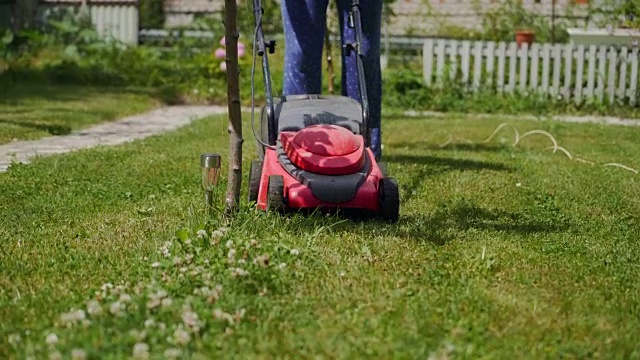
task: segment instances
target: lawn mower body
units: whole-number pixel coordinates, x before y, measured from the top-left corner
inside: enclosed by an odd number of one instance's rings
[[[264,43],[261,27],[261,13],[260,0],[254,0],[257,28],[255,45],[263,59],[263,69],[267,102],[262,111],[261,122],[261,133],[257,135],[259,159],[252,161],[249,182],[249,201],[254,201],[259,209],[270,211],[279,211],[309,209],[358,209],[376,213],[393,222],[398,221],[399,203],[397,182],[383,173],[369,145],[370,139],[368,125],[368,107],[362,62],[358,54],[361,35],[358,0],[354,0],[352,8],[353,27],[356,31],[356,43],[345,46],[347,52],[356,51],[361,101],[345,96],[310,94],[284,96],[275,101],[272,96],[266,50],[273,52],[274,42]]]

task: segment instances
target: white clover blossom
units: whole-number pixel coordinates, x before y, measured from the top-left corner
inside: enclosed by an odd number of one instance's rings
[[[134,359],[138,359],[142,360],[145,359],[149,359],[150,355],[149,350],[149,345],[141,342],[142,343],[137,343],[134,345],[133,352],[132,354]]]
[[[71,325],[77,322],[80,322],[86,319],[86,315],[84,311],[82,310],[73,310],[69,312],[61,314],[60,316],[60,320],[63,326],[64,325]]]
[[[45,339],[46,344],[50,346],[53,346],[57,344],[59,340],[57,335],[55,333],[51,333],[47,335]]]
[[[286,263],[281,263],[278,265],[278,269],[280,270],[284,270],[286,267],[287,266]]]
[[[62,354],[58,351],[56,350],[49,353],[49,360],[62,360],[63,358]]]
[[[246,270],[238,267],[236,268],[232,268],[230,269],[232,277],[240,277],[249,275],[249,272]]]
[[[109,310],[112,315],[117,316],[122,316],[124,312],[125,308],[125,304],[119,301],[114,301],[110,306]]]
[[[132,301],[132,300],[131,296],[125,293],[122,293],[120,296],[118,301],[120,301],[122,303],[128,303]]]
[[[260,247],[260,243],[255,239],[251,239],[250,244],[250,246],[256,247]]]
[[[147,319],[146,321],[145,319],[144,326],[146,328],[150,328],[154,326],[155,324],[155,320],[153,319]]]
[[[190,342],[191,338],[191,335],[186,330],[181,327],[179,327],[174,331],[174,335],[173,333],[175,343],[179,344],[180,345],[186,345]]]
[[[87,302],[87,313],[92,316],[98,316],[102,314],[102,307],[100,303],[96,300],[91,300]]]
[[[225,245],[227,248],[231,248],[235,245],[234,244],[233,240],[228,240]]]
[[[176,359],[182,356],[182,352],[180,349],[174,348],[168,348],[170,349],[166,349],[164,353],[164,357],[168,359]]]
[[[235,258],[236,250],[233,248],[231,248],[228,253],[227,257],[230,264],[235,262]]]
[[[172,299],[170,298],[164,298],[161,302],[162,309],[163,308],[169,308],[172,304]]]
[[[21,336],[18,334],[10,334],[7,339],[9,343],[10,344],[14,346],[15,346],[22,341]]]
[[[199,239],[202,239],[207,237],[208,235],[206,230],[202,229],[199,229],[196,234]]]
[[[142,342],[147,336],[147,332],[144,330],[141,331],[136,329],[131,329],[129,332],[129,336],[139,342]]]
[[[196,332],[200,330],[200,326],[199,319],[197,313],[193,312],[189,310],[185,310],[182,314],[182,319],[184,324],[190,329],[194,332]]]
[[[226,321],[230,324],[234,324],[234,317],[230,314],[226,312],[225,312],[219,308],[216,308],[213,312],[213,317],[216,319]]]
[[[170,249],[172,245],[173,244],[169,241],[168,241],[164,243],[164,245],[160,248],[160,252],[163,256],[163,257],[167,258],[171,256]]]
[[[157,268],[161,267],[161,263],[159,262],[155,262],[151,264],[152,269],[153,268]]]
[[[299,249],[294,249],[296,248],[292,249],[291,248],[290,253],[291,255],[295,256],[299,255],[300,252]]]
[[[253,263],[258,265],[261,267],[267,267],[269,264],[270,259],[270,255],[267,253],[264,254],[259,256],[255,258],[254,257]]]
[[[162,289],[160,289],[155,293],[151,294],[147,303],[147,307],[148,309],[152,309],[157,307],[161,305],[163,299],[167,297],[168,295],[166,291]]]
[[[71,355],[72,360],[84,360],[87,358],[87,354],[85,350],[75,348],[77,349],[73,349]]]

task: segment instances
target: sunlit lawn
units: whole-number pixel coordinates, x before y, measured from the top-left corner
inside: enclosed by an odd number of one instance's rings
[[[217,358],[445,358],[634,358],[640,356],[640,315],[639,174],[603,163],[617,163],[639,169],[640,129],[542,122],[510,121],[523,134],[529,129],[546,129],[573,155],[573,161],[560,151],[545,150],[552,142],[542,134],[527,136],[515,148],[513,130],[504,127],[490,142],[482,143],[503,120],[456,117],[434,118],[386,118],[383,124],[386,168],[401,184],[401,221],[393,226],[377,221],[354,221],[334,216],[268,215],[243,207],[236,220],[221,229],[218,215],[205,227],[199,168],[199,153],[218,150],[227,161],[226,117],[201,120],[179,131],[129,144],[40,159],[29,165],[16,165],[0,176],[0,358],[13,357],[85,354],[92,358],[152,357]],[[245,174],[255,151],[246,120]]]

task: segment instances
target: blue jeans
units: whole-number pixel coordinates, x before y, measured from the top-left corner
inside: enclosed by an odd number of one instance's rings
[[[307,94],[320,94],[322,81],[322,57],[328,0],[281,0],[285,39],[284,95]],[[382,0],[364,0],[360,3],[363,34],[362,50],[366,77],[368,99],[370,104],[370,120],[369,127],[377,130],[377,144],[379,144],[379,136],[382,90],[380,60],[380,47]],[[349,57],[342,55],[342,94],[360,102],[355,56],[353,52]],[[355,41],[355,31],[347,26],[351,0],[336,0],[340,24],[341,40],[343,44]],[[376,145],[375,134],[372,134],[372,145]]]

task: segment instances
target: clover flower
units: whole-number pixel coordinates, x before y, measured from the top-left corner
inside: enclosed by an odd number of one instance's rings
[[[50,333],[50,334],[46,336],[45,341],[49,346],[53,346],[57,344],[59,340],[56,334],[54,333]]]
[[[87,304],[87,313],[92,316],[98,316],[102,314],[102,308],[100,303],[96,300],[90,300]]]
[[[182,352],[180,349],[174,348],[168,348],[170,349],[166,349],[164,353],[164,357],[168,359],[176,359],[182,356]]]
[[[294,250],[293,248],[290,252],[291,255],[295,256],[299,255],[300,251],[299,250],[294,248]]]
[[[237,278],[235,277],[240,277],[249,275],[249,273],[247,270],[240,268],[232,268],[230,269],[232,277]]]
[[[174,332],[173,336],[175,343],[176,343],[180,345],[186,345],[190,342],[191,338],[191,335],[185,330],[181,327],[178,327]]]
[[[145,343],[138,343],[134,345],[133,352],[132,354],[134,359],[147,359],[150,357],[149,350],[149,345]]]
[[[85,312],[82,310],[73,310],[70,312],[61,314],[60,316],[60,320],[63,326],[64,325],[71,325],[77,322],[81,322],[81,321],[85,320],[86,316]]]
[[[264,254],[259,256],[254,259],[253,263],[258,265],[261,267],[267,267],[269,264],[270,257],[268,253],[266,253]]]
[[[87,353],[83,349],[79,349],[75,348],[77,349],[73,349],[71,355],[72,360],[85,360],[87,357]]]

